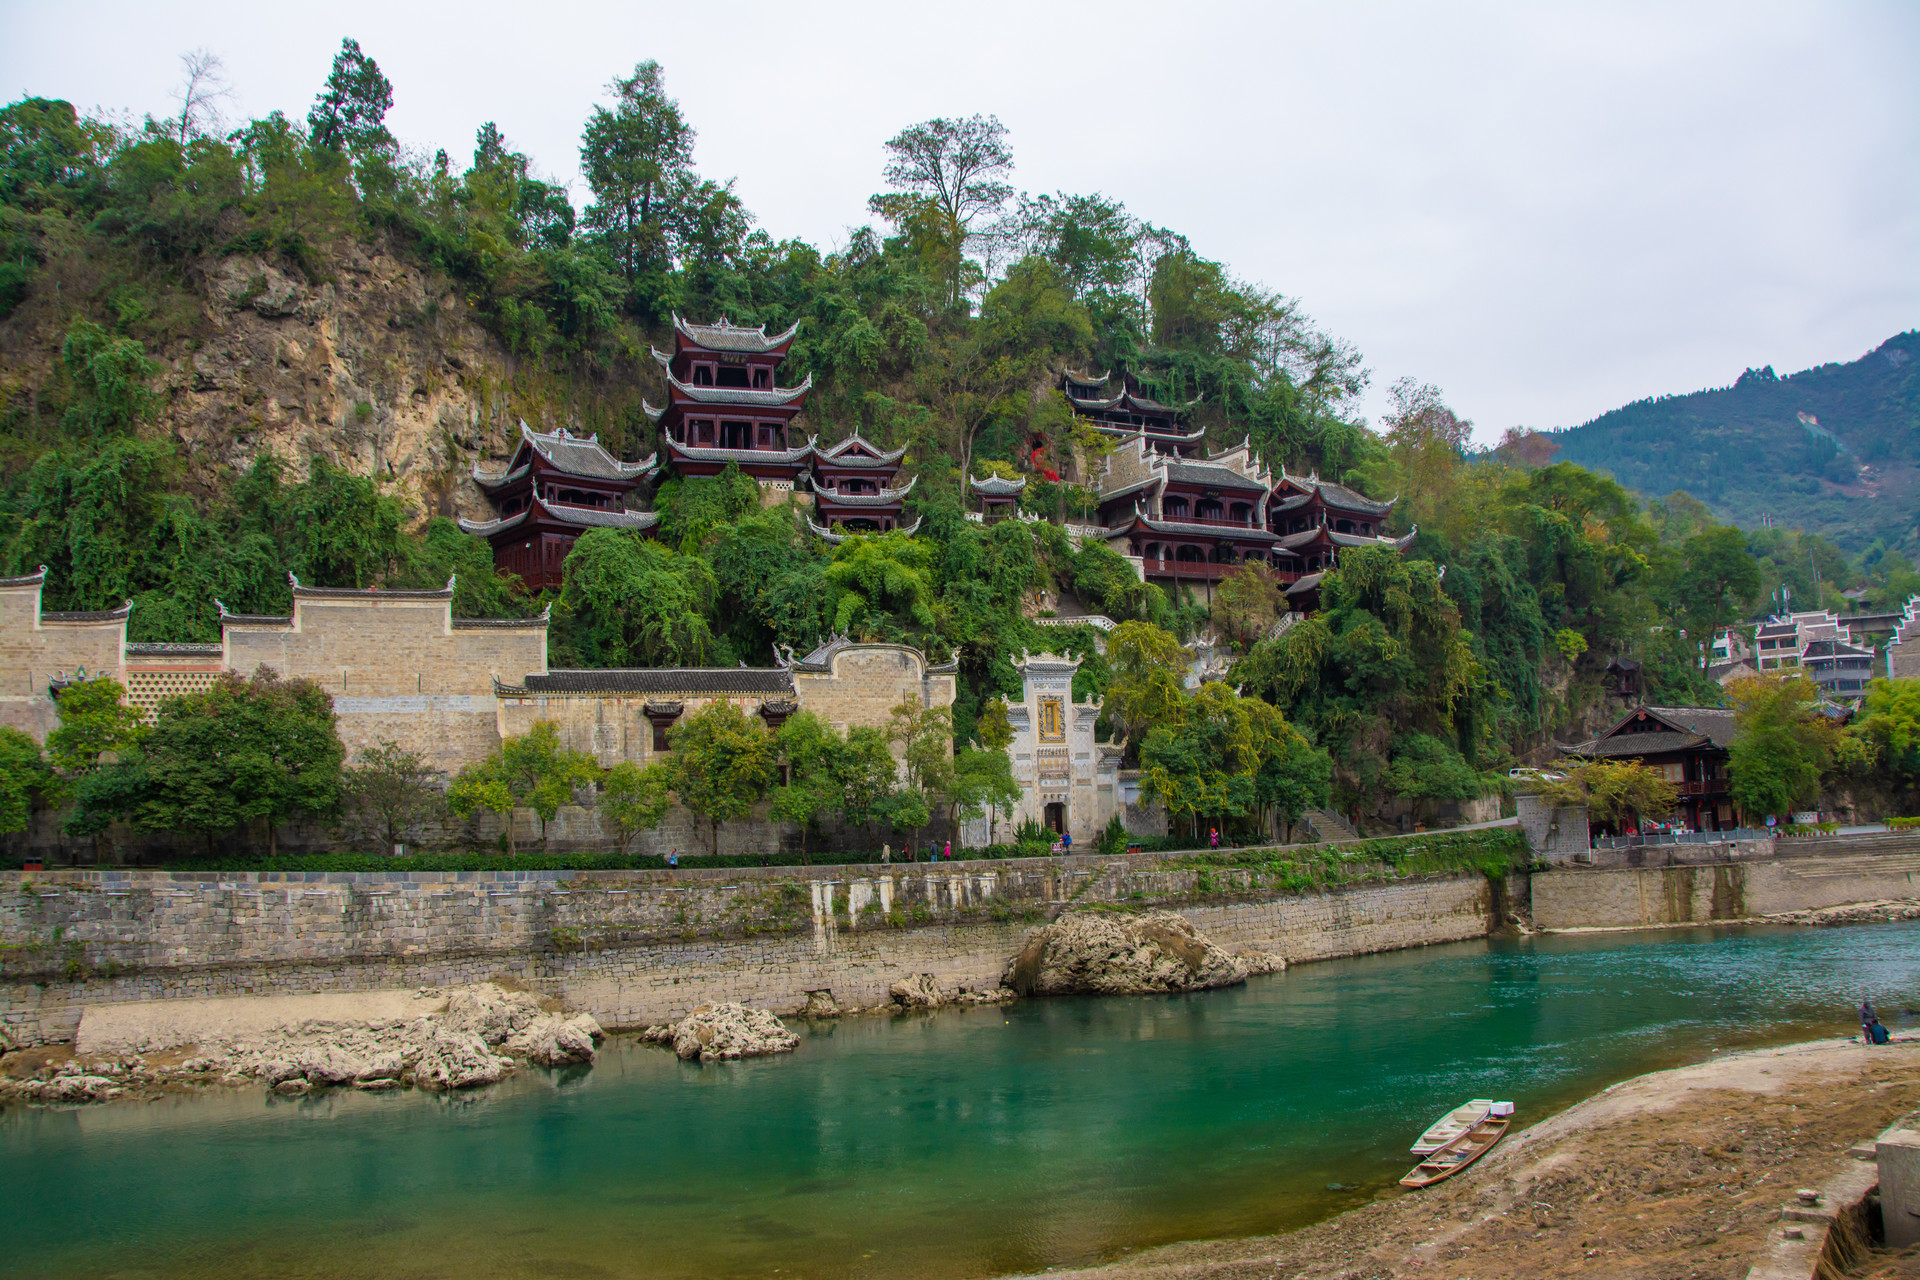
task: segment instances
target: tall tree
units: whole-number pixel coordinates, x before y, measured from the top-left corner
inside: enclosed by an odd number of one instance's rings
[[[662,69],[656,61],[638,62],[632,76],[616,78],[608,87],[615,99],[612,108],[597,105],[584,130],[580,154],[584,176],[595,197],[586,214],[588,224],[599,232],[611,255],[630,281],[648,267],[665,266],[671,251],[668,228],[671,205],[695,183],[691,161],[696,132],[683,118],[678,103],[666,94]]]
[[[385,738],[375,746],[362,749],[355,763],[343,771],[343,792],[363,836],[370,833],[379,839],[384,853],[396,849],[436,797],[441,774],[430,766],[422,755]]]
[[[396,143],[383,121],[393,104],[392,86],[373,59],[364,54],[356,40],[345,38],[327,80],[309,115],[309,138],[316,149],[366,155],[391,151]]]
[[[1008,130],[994,115],[977,115],[962,119],[936,118],[904,129],[885,144],[889,157],[882,174],[896,192],[872,196],[869,203],[872,211],[891,220],[906,233],[947,247],[948,303],[957,303],[964,285],[963,254],[970,241],[977,246],[985,230],[981,219],[996,217],[1014,192],[1004,179],[1013,169],[1013,156],[1006,142]]]
[[[178,142],[183,146],[193,138],[220,132],[223,122],[221,104],[231,100],[233,92],[225,77],[225,66],[220,57],[202,47],[180,55],[183,79],[172,95],[180,104],[180,114],[171,126]]]
[[[495,753],[460,770],[449,787],[448,804],[454,812],[466,817],[482,807],[504,817],[510,855],[518,852],[513,829],[513,810],[523,807],[532,809],[540,820],[543,847],[547,837],[547,825],[578,788],[594,780],[598,771],[591,756],[562,747],[554,722],[542,720],[532,725],[528,732],[509,739]]]
[[[1820,691],[1805,676],[1782,677],[1765,675],[1731,681],[1726,689],[1735,711],[1735,735],[1729,750],[1730,793],[1748,816],[1782,815],[1817,796],[1822,775],[1832,762],[1839,735],[1835,724],[1819,711]]]
[[[656,762],[643,768],[629,760],[615,765],[606,775],[597,807],[614,827],[621,851],[626,853],[638,832],[656,828],[671,807],[673,774],[671,765]]]

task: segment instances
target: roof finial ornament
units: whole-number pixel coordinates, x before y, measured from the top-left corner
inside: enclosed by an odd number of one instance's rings
[[[301,589],[301,585],[293,571],[289,570],[287,575],[291,588],[296,592]]]

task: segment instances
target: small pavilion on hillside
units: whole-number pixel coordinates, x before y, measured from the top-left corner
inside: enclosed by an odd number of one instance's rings
[[[520,442],[503,472],[488,473],[475,466],[471,477],[499,514],[492,520],[459,520],[462,530],[489,541],[497,570],[518,576],[532,592],[562,583],[562,564],[575,541],[589,529],[603,527],[646,530],[658,522],[655,514],[624,509],[627,495],[657,470],[655,456],[631,464],[614,458],[594,436],[580,438],[561,428],[546,434],[534,432],[522,422]]]
[[[979,500],[981,520],[990,523],[1017,514],[1019,499],[1026,486],[1027,478],[1023,476],[1010,479],[996,476],[981,478],[969,476],[969,491]]]
[[[899,527],[904,512],[904,501],[915,485],[913,479],[903,486],[895,486],[905,447],[884,451],[856,433],[824,449],[816,445],[813,456],[812,481],[818,526],[829,529],[839,526],[850,532],[885,532]]]

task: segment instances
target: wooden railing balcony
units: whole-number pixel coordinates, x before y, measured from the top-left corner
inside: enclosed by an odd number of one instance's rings
[[[1169,515],[1161,518],[1167,522],[1171,522],[1212,527],[1238,528],[1264,532],[1264,526],[1252,520],[1234,520],[1216,517],[1206,517]]]

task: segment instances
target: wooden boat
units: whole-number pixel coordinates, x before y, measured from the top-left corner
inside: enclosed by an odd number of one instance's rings
[[[1411,1153],[1423,1155],[1436,1150],[1458,1138],[1490,1114],[1494,1106],[1493,1099],[1475,1099],[1446,1113],[1433,1123],[1411,1147]]]
[[[1450,1177],[1464,1169],[1493,1147],[1504,1134],[1511,1122],[1508,1116],[1490,1114],[1467,1132],[1433,1153],[1400,1180],[1402,1186],[1422,1188]]]

